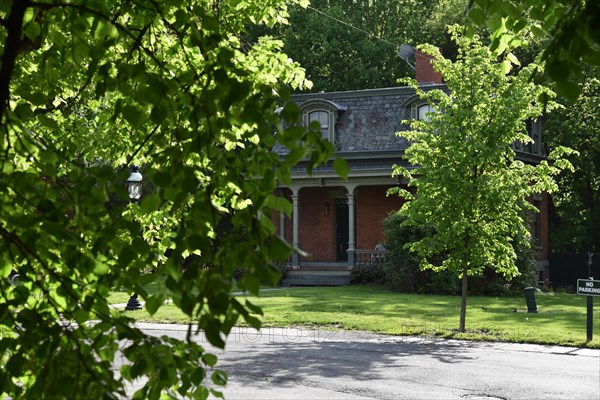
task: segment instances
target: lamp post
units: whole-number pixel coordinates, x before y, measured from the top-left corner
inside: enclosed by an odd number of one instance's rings
[[[132,202],[138,202],[141,196],[142,182],[142,176],[137,166],[133,166],[132,171],[130,175],[127,180],[127,186],[129,197]],[[142,309],[142,305],[138,299],[137,293],[134,293],[130,298],[124,310],[137,310]]]

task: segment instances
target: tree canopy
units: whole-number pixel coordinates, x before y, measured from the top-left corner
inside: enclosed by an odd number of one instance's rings
[[[600,3],[596,1],[565,0],[524,0],[516,2],[509,0],[469,0],[469,17],[476,25],[488,27],[492,33],[492,50],[499,54],[509,46],[526,42],[533,38],[544,40],[543,50],[541,60],[545,62],[545,74],[556,83],[557,91],[573,100],[579,95],[581,88],[577,83],[576,77],[581,73],[581,63],[593,66],[600,66]]]
[[[424,51],[434,57],[434,67],[441,73],[449,91],[427,90],[412,82],[419,96],[437,111],[426,114],[426,119],[406,121],[413,129],[400,132],[411,144],[406,153],[406,159],[417,168],[412,172],[398,167],[396,173],[406,176],[414,193],[398,190],[404,196],[410,199],[399,212],[407,217],[404,224],[431,226],[434,234],[410,244],[410,249],[422,258],[421,268],[452,271],[462,279],[462,298],[460,330],[464,332],[468,275],[480,275],[486,267],[510,277],[517,275],[515,247],[521,243],[530,244],[530,236],[526,214],[536,209],[526,201],[528,197],[558,188],[552,177],[562,168],[571,166],[568,162],[558,159],[552,163],[542,160],[538,165],[526,164],[516,159],[513,142],[531,142],[526,130],[526,121],[539,118],[545,107],[538,100],[542,93],[551,96],[550,90],[531,82],[532,67],[524,68],[514,75],[507,74],[515,58],[499,59],[474,36],[471,40],[462,34],[461,27],[455,26],[450,30],[459,47],[458,59],[453,62],[441,56],[438,48],[428,45],[422,46]],[[441,255],[442,261],[432,262],[435,255]],[[559,148],[551,158],[567,150]]]
[[[599,174],[600,168],[600,80],[598,79],[600,68],[589,68],[582,75],[580,84],[582,91],[575,103],[564,98],[558,99],[564,106],[551,113],[545,122],[545,136],[547,143],[551,148],[565,144],[578,151],[578,156],[571,159],[576,172],[563,174],[558,177],[560,189],[553,197],[553,204],[551,216],[550,245],[554,252],[575,253],[600,252],[600,186]]]
[[[305,0],[141,1],[76,0],[67,2],[16,0],[0,3],[2,55],[0,69],[0,253],[0,398],[123,398],[126,383],[142,377],[148,380],[134,398],[185,397],[204,398],[225,382],[227,375],[215,368],[216,358],[189,339],[194,330],[202,330],[211,344],[223,348],[225,336],[240,317],[258,328],[260,309],[231,295],[235,272],[239,288],[256,294],[260,281],[275,282],[280,275],[272,262],[287,259],[292,248],[276,236],[269,215],[270,210],[291,212],[290,204],[272,194],[278,183],[289,183],[292,165],[308,155],[312,166],[332,154],[332,145],[320,140],[320,134],[297,127],[282,128],[281,120],[296,121],[300,113],[290,102],[279,112],[291,89],[301,89],[309,84],[298,64],[280,52],[282,43],[265,36],[252,45],[239,40],[248,25],[272,26],[286,21],[288,4],[306,5]],[[187,340],[148,336],[134,326],[132,317],[108,309],[107,294],[118,287],[141,296],[149,313],[154,313],[168,296],[191,320]],[[129,204],[125,182],[132,164],[141,165],[147,190],[140,203]],[[115,375],[111,365],[120,346],[127,364]],[[291,151],[283,160],[270,150],[279,142]],[[145,288],[152,282],[160,288],[152,295]],[[20,276],[15,286],[8,278]],[[210,375],[213,388],[204,380]]]
[[[454,54],[454,48],[446,33],[446,25],[451,21],[455,22],[466,21],[466,3],[462,0],[384,0],[362,1],[340,0],[313,0],[308,8],[295,7],[290,10],[290,25],[277,27],[272,33],[283,41],[285,53],[304,67],[308,77],[314,84],[312,91],[330,91],[351,90],[395,86],[399,78],[415,75],[413,70],[397,56],[400,44],[409,44],[415,46],[420,43],[428,42],[440,46],[446,55]],[[265,31],[254,31],[257,36]]]

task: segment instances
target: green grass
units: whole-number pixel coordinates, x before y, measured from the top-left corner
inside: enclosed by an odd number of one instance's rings
[[[126,292],[122,290],[118,290],[110,292],[107,300],[109,304],[118,304],[127,303],[132,294],[133,293]],[[148,284],[144,285],[144,289],[151,295],[161,291],[165,290],[164,282],[166,277],[162,277],[157,277]]]
[[[594,340],[586,344],[586,297],[567,294],[536,294],[538,313],[527,313],[524,296],[514,297],[469,297],[467,312],[467,333],[457,333],[459,317],[460,296],[417,295],[393,293],[376,286],[349,286],[339,287],[294,288],[262,292],[260,297],[247,297],[250,301],[264,309],[263,326],[291,326],[333,329],[362,330],[395,335],[416,335],[463,339],[520,342],[600,348],[600,318],[597,312],[600,306],[596,300],[596,320],[594,326]],[[132,311],[131,315],[143,321],[185,323],[188,319],[172,305],[166,304],[153,317],[144,311]]]
[[[107,299],[109,304],[118,304],[127,303],[131,295],[127,293],[118,291],[116,292],[111,292],[109,295],[108,299]]]

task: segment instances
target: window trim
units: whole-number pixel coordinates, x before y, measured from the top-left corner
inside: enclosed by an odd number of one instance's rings
[[[311,110],[303,112],[303,124],[308,127],[311,123],[315,121],[320,122],[320,118],[315,119],[311,120],[311,115],[318,113],[322,113],[326,114],[327,124],[324,128],[322,123],[320,129],[322,133],[324,138],[329,140],[330,142],[334,143],[335,135],[335,129],[332,129],[332,127],[335,123],[335,117],[333,114],[332,110],[320,109],[311,109]],[[326,132],[323,131],[326,129]]]

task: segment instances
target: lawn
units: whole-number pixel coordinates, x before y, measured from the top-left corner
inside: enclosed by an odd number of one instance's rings
[[[334,329],[361,330],[396,335],[417,335],[450,338],[551,344],[600,348],[600,304],[596,301],[596,315],[594,327],[594,340],[586,344],[586,297],[568,294],[547,294],[537,293],[536,298],[539,313],[527,313],[524,296],[512,297],[472,297],[468,298],[467,321],[467,333],[457,333],[459,317],[460,296],[452,296],[403,294],[386,291],[380,286],[358,286],[297,288],[263,291],[259,297],[247,296],[248,300],[264,309],[263,326],[289,326]],[[143,321],[185,323],[188,319],[172,305],[166,304],[152,317],[144,311],[135,311],[130,314]]]

